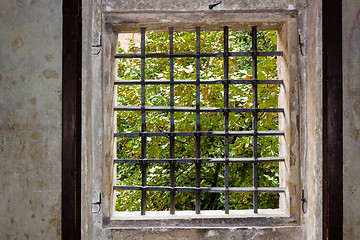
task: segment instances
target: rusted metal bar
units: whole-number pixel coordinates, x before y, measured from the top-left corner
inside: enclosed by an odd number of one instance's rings
[[[171,80],[145,80],[144,84],[148,85],[167,84],[197,84],[199,83],[195,80],[175,80],[171,82],[169,81]],[[228,81],[228,84],[254,84],[252,83],[261,84],[283,84],[283,80],[232,80]],[[115,81],[115,85],[138,85],[142,84],[142,80],[118,80],[120,81]],[[224,84],[226,80],[200,80],[200,84]]]
[[[253,185],[255,189],[255,191],[253,194],[253,203],[254,213],[258,213],[258,194],[256,190],[257,190],[258,186],[258,165],[257,160],[258,154],[257,150],[258,134],[257,126],[258,116],[258,112],[254,110],[253,115],[253,129],[254,133],[253,138],[253,156],[254,160],[253,167]],[[253,26],[252,29],[252,78],[253,80],[257,80],[257,30],[256,26]],[[253,85],[253,108],[256,109],[258,108],[258,102],[257,83],[255,82],[251,85]]]
[[[199,161],[202,163],[225,163],[225,158],[201,158],[197,159],[193,158],[170,158],[166,159],[167,158],[163,159],[114,159],[114,164],[133,163],[140,163],[143,161],[145,161],[149,163],[167,163],[171,162],[178,163],[196,163],[194,162]],[[256,161],[252,158],[229,158],[226,160],[230,163],[252,163]],[[261,158],[257,158],[257,162],[284,162],[284,158],[278,157],[265,157]]]
[[[170,57],[169,61],[170,67],[170,108],[174,108],[174,64],[173,57]],[[170,165],[170,175],[171,187],[175,187],[175,162],[171,160]],[[171,159],[175,158],[175,138],[173,134],[170,134],[170,157]],[[170,214],[175,214],[175,191],[171,189],[170,196]],[[173,29],[171,26],[169,29],[169,47],[170,55],[174,54],[173,53]],[[174,111],[170,111],[170,132],[175,132],[175,128]]]
[[[196,62],[196,83],[197,81],[196,88],[196,109],[195,107],[196,115],[195,141],[196,153],[196,157],[198,160],[201,156],[200,148],[201,146],[201,139],[199,134],[197,134],[200,130],[200,27],[196,27],[196,55],[197,53]],[[200,189],[201,179],[201,165],[200,161],[196,161],[195,164],[195,181],[196,189]],[[196,214],[200,214],[201,206],[201,194],[200,190],[196,190],[198,191],[195,191],[196,195],[195,204],[195,210]]]
[[[229,112],[240,113],[240,112],[244,113],[248,112],[249,113],[253,113],[258,112],[256,113],[273,112],[278,112],[282,113],[284,112],[283,108],[269,108],[265,109],[257,108],[220,108],[204,107],[200,108],[192,107],[173,107],[173,108],[166,106],[148,106],[144,107],[136,106],[117,106],[113,109],[116,111],[151,111],[172,112],[170,111],[179,112]]]
[[[175,53],[171,55],[168,53],[148,53],[144,55],[140,54],[115,54],[115,58],[142,58],[143,56],[146,58],[167,58],[174,57],[178,58],[187,57],[223,57],[225,53],[221,52],[203,52],[201,53]],[[251,57],[253,53],[251,52],[229,52],[228,55],[230,57]],[[257,52],[257,56],[283,56],[283,52]]]
[[[222,131],[209,131],[187,132],[142,132],[120,133],[114,133],[114,137],[151,137],[160,136],[164,137],[177,136],[211,136],[227,136],[225,135],[232,136],[280,136],[284,135],[284,131],[270,130],[268,131],[230,131],[226,132]]]
[[[285,192],[285,188],[277,187],[263,187],[259,188],[249,187],[231,187],[227,189],[224,187],[203,187],[199,188],[195,187],[180,187],[158,186],[144,186],[146,187],[138,186],[113,186],[113,190],[122,190],[155,191],[169,191],[173,190],[177,192],[206,192],[223,193],[227,191],[230,192],[254,193],[255,191],[257,192],[268,193],[283,193]]]
[[[226,25],[224,28],[224,109],[228,109],[229,105],[229,49],[228,28]],[[224,152],[225,162],[224,166],[225,184],[225,189],[229,189],[229,134],[228,136],[229,130],[229,111],[225,111],[223,112],[224,118],[224,129],[225,133],[224,140]],[[229,214],[229,192],[225,190],[225,214]]]
[[[145,79],[145,28],[141,28],[141,82],[142,80],[141,89],[141,131],[142,133],[146,132],[146,113],[145,109],[146,99],[146,87],[144,83]],[[142,186],[146,186],[147,184],[147,163],[148,162],[144,161],[141,163],[142,179]],[[141,156],[144,160],[145,159],[147,155],[146,150],[147,145],[146,140],[146,136],[142,134],[141,139]],[[145,215],[146,211],[146,189],[142,189],[141,202],[141,215]]]

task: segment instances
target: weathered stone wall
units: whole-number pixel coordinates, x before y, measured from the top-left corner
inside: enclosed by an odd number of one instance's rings
[[[39,0],[1,0],[0,5],[0,239],[61,239],[61,217],[61,82],[62,30],[62,0],[51,1]]]
[[[302,203],[300,210],[302,215],[303,235],[303,239],[322,239],[322,35],[321,0],[308,1],[308,6],[306,10],[300,11],[299,24],[299,30],[301,46],[299,46],[299,66],[301,70],[300,79],[300,103],[301,107],[300,124],[300,136],[302,144],[300,148],[301,178],[302,197],[307,201]]]
[[[343,157],[344,163],[344,181],[343,185],[344,199],[344,239],[349,240],[360,239],[360,153],[360,64],[360,2],[357,0],[344,0],[343,3],[343,105],[343,115],[344,153]]]
[[[258,239],[271,240],[280,239],[278,240],[302,239],[300,228],[296,227],[278,228],[257,228],[249,227],[247,228],[204,228],[200,229],[192,228],[145,228],[141,230],[135,229],[124,229],[112,230],[111,233],[112,239],[120,240],[135,240],[133,239],[142,240],[163,240],[167,239],[172,240],[221,240],[227,239],[234,240],[243,240]]]

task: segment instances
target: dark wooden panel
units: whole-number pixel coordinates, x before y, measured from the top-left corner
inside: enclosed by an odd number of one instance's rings
[[[81,0],[63,0],[63,42],[62,65],[62,217],[62,239],[70,240],[75,239],[81,239],[81,222],[80,211],[81,203],[80,199],[81,195],[81,102],[81,74],[82,48],[81,43],[82,39],[81,16]]]
[[[323,226],[323,239],[340,240],[343,238],[343,129],[343,114],[342,87],[342,1],[336,0],[323,0],[323,108],[323,132]]]

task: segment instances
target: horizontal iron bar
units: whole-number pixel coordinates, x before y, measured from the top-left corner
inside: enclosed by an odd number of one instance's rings
[[[144,84],[148,85],[165,84],[223,84],[227,82],[229,84],[255,84],[253,83],[260,84],[283,84],[283,80],[227,80],[200,80],[199,82],[195,80],[175,80],[172,82],[169,80],[146,80],[145,79]],[[118,80],[120,81],[115,81],[115,85],[139,85],[143,83],[141,80]]]
[[[114,137],[140,137],[144,136],[148,137],[155,136],[161,136],[165,137],[174,136],[256,136],[277,136],[284,135],[284,131],[256,131],[258,132],[251,131],[230,131],[227,133],[223,131],[198,131],[196,132],[142,132],[120,133],[116,133],[115,132]]]
[[[226,108],[203,107],[199,109],[199,112],[233,112],[237,113],[244,112],[252,112],[250,113],[257,112],[284,112],[284,108]],[[143,109],[146,111],[151,111],[172,112],[195,112],[197,111],[196,107],[180,107],[158,106],[147,106]],[[116,111],[141,111],[143,110],[141,106],[117,106],[113,109]]]
[[[133,164],[146,162],[149,163],[195,163],[197,160],[201,163],[225,163],[225,158],[202,158],[198,159],[194,158],[172,158],[170,159],[114,159],[114,164],[133,163]],[[265,162],[284,162],[285,160],[284,158],[280,157],[261,157],[254,160],[254,158],[229,158],[228,161],[230,163],[244,163]]]
[[[180,57],[178,58],[185,57],[223,57],[225,53],[221,52],[202,52],[198,53],[172,53],[174,54],[166,53],[148,53],[143,55],[141,54],[115,54],[115,58],[166,58],[175,57],[173,58]],[[228,55],[230,57],[249,57],[253,56],[253,54],[256,56],[283,56],[283,52],[279,51],[274,51],[276,52],[229,52]]]
[[[241,56],[239,57],[246,56],[252,56],[254,54],[256,56],[283,56],[283,52],[281,51],[277,51],[273,52],[229,52],[228,55],[230,57],[236,57]]]
[[[188,192],[193,192],[197,191],[204,192],[215,192],[219,193],[228,192],[246,192],[251,193],[255,192],[270,193],[281,193],[285,192],[285,189],[281,187],[261,187],[257,188],[251,187],[230,187],[226,189],[225,187],[202,187],[198,188],[194,187],[180,187],[160,186],[113,186],[113,190],[134,190],[141,191],[139,190],[154,191],[167,191]]]

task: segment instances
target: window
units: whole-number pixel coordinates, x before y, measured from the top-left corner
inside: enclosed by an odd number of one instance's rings
[[[145,28],[141,28],[141,44],[137,48],[133,38],[129,43],[131,51],[140,53],[116,53],[115,58],[131,60],[121,62],[118,73],[123,80],[116,81],[115,85],[122,85],[118,90],[118,102],[124,105],[114,107],[117,114],[117,129],[122,132],[115,133],[115,137],[119,138],[117,149],[118,158],[113,161],[117,166],[117,183],[123,183],[112,188],[118,192],[117,205],[126,210],[136,209],[135,203],[140,203],[141,214],[145,215],[146,209],[163,210],[169,209],[171,214],[175,214],[176,202],[184,209],[194,208],[196,213],[200,213],[202,205],[206,205],[207,209],[218,209],[222,207],[227,215],[232,208],[252,206],[254,213],[258,212],[259,195],[266,193],[269,206],[263,203],[265,208],[278,207],[278,194],[284,192],[284,188],[278,186],[278,163],[285,159],[278,156],[278,137],[285,133],[278,130],[278,113],[283,114],[283,109],[277,106],[278,93],[283,80],[265,79],[276,75],[276,56],[281,56],[283,52],[263,52],[258,50],[257,34],[262,35],[263,47],[276,48],[276,31],[259,33],[254,25],[251,32],[232,32],[229,39],[229,30],[226,25],[221,32],[202,32],[198,26],[195,32],[181,32],[177,33],[179,47],[174,47],[174,34],[172,26],[167,33],[151,33],[150,43],[152,47],[146,47],[146,37]],[[258,80],[258,60],[262,57],[262,77]],[[193,45],[189,42],[181,49],[182,39],[194,38]],[[166,192],[155,194],[147,200],[148,191]],[[174,50],[183,50],[193,47],[194,52],[174,52]],[[275,187],[259,186],[259,178],[263,185],[275,185]],[[202,52],[201,45],[206,49],[213,52]],[[155,44],[168,46],[168,52],[162,47]],[[249,51],[234,51],[250,47]],[[139,106],[124,106],[128,102]],[[238,79],[239,73],[243,75],[244,79]],[[154,48],[155,52],[150,53],[146,52]],[[196,129],[187,128],[186,124]],[[161,80],[148,79],[156,77]],[[148,182],[149,174],[152,181]],[[213,50],[223,50],[218,53]],[[236,150],[246,145],[242,150]],[[267,130],[258,129],[260,126]],[[222,45],[223,49],[217,49]]]
[[[186,24],[186,14],[174,14],[173,19],[182,20],[153,24],[145,18],[138,23],[129,15],[108,14],[105,18],[107,35],[104,42],[103,78],[105,106],[105,139],[104,143],[106,163],[104,175],[105,182],[112,183],[104,189],[109,201],[103,216],[115,219],[130,219],[134,216],[114,210],[135,211],[136,216],[160,216],[157,211],[164,211],[180,218],[191,209],[195,216],[205,216],[209,212],[217,217],[245,213],[254,218],[276,216],[286,220],[266,220],[263,224],[292,221],[297,216],[298,198],[298,184],[294,179],[298,177],[297,154],[297,127],[291,118],[297,111],[296,105],[289,104],[297,101],[296,84],[296,68],[291,61],[294,45],[290,43],[293,35],[294,23],[290,17],[280,20],[259,22],[247,20],[240,24],[236,16],[230,14],[217,26],[199,21]],[[128,52],[118,52],[117,33],[137,33],[139,44],[134,40]],[[277,38],[275,29],[279,32],[278,50],[264,51],[256,36],[264,34]],[[149,49],[152,34],[159,34],[164,37],[163,46],[154,46],[158,49]],[[247,49],[240,49],[234,36],[240,33],[250,39]],[[183,34],[192,37],[192,41],[184,41],[186,51],[179,51],[176,38],[184,38]],[[266,205],[263,195],[276,200],[274,206]],[[208,41],[207,34],[218,38],[203,48],[203,41]],[[207,174],[217,178],[217,182],[208,181]],[[275,66],[262,64],[277,59]],[[236,149],[240,146],[246,149],[240,154]],[[243,179],[245,174],[248,179],[241,183],[235,180]],[[246,199],[247,205],[237,203]],[[239,128],[238,122],[247,122]],[[114,152],[109,146],[117,146]],[[119,59],[122,67],[117,69]],[[272,32],[262,32],[268,29]],[[206,211],[212,209],[221,211]]]

